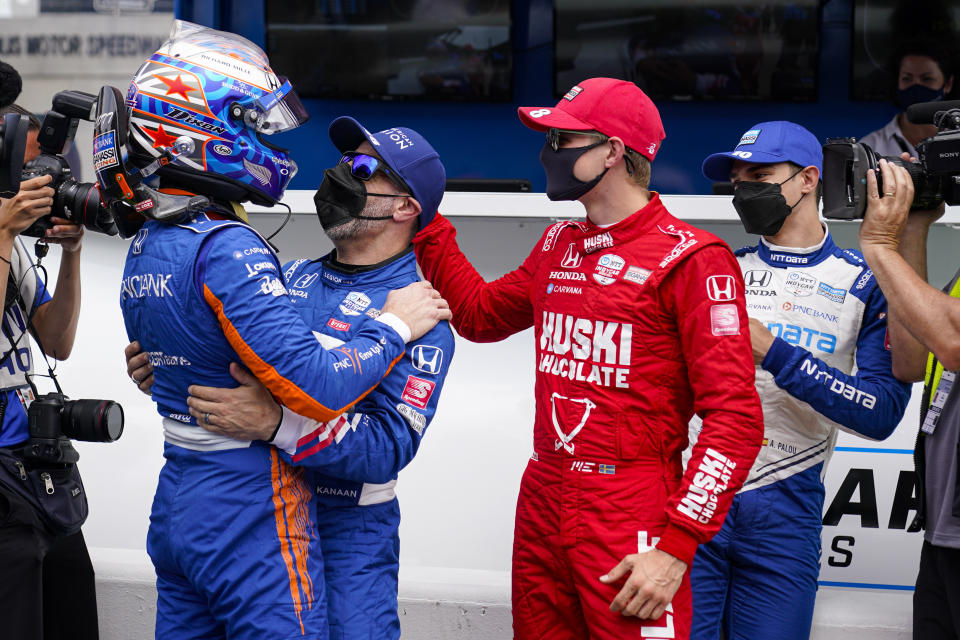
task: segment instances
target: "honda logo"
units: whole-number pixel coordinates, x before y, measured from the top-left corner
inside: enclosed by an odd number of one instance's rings
[[[562,268],[572,269],[577,268],[581,265],[582,258],[574,243],[570,243],[561,263]]]
[[[142,252],[143,246],[148,234],[148,229],[142,227],[138,232],[133,242],[132,254],[137,255]]]
[[[416,345],[411,351],[410,359],[415,369],[427,373],[435,375],[439,373],[442,365],[443,351],[437,347],[425,345]]]
[[[744,275],[745,283],[747,287],[757,287],[761,288],[769,285],[772,275],[770,271],[766,270],[749,270]]]
[[[728,275],[710,276],[707,280],[707,290],[709,298],[714,301],[729,301],[735,299],[736,295],[735,277]]]
[[[293,285],[293,288],[302,289],[310,288],[317,279],[319,274],[314,273],[312,274],[307,274],[299,277]]]

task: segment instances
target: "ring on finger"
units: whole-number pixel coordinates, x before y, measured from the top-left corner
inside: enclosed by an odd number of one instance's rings
[[[209,424],[209,420],[211,415],[210,412],[205,412],[203,419],[203,421]]]
[[[888,197],[891,197],[895,195],[895,192],[891,191],[889,191],[884,193],[884,195]]]
[[[136,377],[131,374],[130,377],[130,378],[138,387],[142,382],[142,380],[138,380]]]

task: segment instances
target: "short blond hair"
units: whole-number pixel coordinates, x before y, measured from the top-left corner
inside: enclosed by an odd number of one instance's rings
[[[650,160],[628,147],[624,147],[624,157],[629,177],[634,184],[643,188],[648,188],[650,183],[652,170]]]

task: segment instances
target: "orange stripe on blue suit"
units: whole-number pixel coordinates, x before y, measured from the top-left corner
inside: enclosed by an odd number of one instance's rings
[[[153,398],[164,421],[166,462],[160,475],[147,544],[158,575],[157,638],[328,638],[322,564],[309,486],[270,446],[260,443],[243,444],[210,434],[198,426],[186,407],[188,385],[236,386],[228,372],[229,362],[241,362],[263,381],[278,400],[305,415],[323,421],[339,415],[372,389],[403,354],[403,340],[385,324],[372,322],[344,347],[362,355],[363,370],[343,354],[324,350],[288,300],[275,255],[255,231],[240,223],[220,220],[203,213],[178,226],[148,222],[132,242],[125,267],[120,299],[129,338],[139,340],[154,366]]]

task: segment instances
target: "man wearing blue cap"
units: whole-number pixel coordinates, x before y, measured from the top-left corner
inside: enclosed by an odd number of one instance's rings
[[[765,426],[764,444],[719,533],[697,551],[691,575],[694,598],[693,639],[809,638],[819,571],[821,517],[824,497],[823,476],[836,441],[838,427],[878,441],[890,435],[903,415],[911,388],[892,377],[890,352],[886,345],[886,301],[859,252],[837,248],[818,214],[822,150],[815,136],[796,123],[777,121],[759,123],[744,133],[734,151],[712,154],[701,166],[707,179],[734,182],[733,204],[747,232],[762,236],[759,244],[736,252],[744,278],[758,393],[762,402]]]
[[[310,469],[317,506],[316,517],[323,556],[331,640],[400,638],[397,604],[400,511],[394,491],[398,471],[411,461],[433,415],[454,350],[453,336],[446,321],[440,323],[420,339],[409,343],[404,356],[372,392],[347,413],[325,424],[310,420],[277,405],[262,384],[234,364],[230,369],[240,386],[235,389],[191,386],[190,410],[208,430],[242,440],[267,440],[288,453],[292,462]],[[284,277],[291,299],[321,343],[334,350],[378,314],[389,291],[419,280],[410,239],[437,212],[445,187],[445,170],[434,148],[414,130],[398,127],[372,134],[351,117],[339,117],[330,124],[329,137],[343,155],[336,166],[327,170],[314,199],[320,222],[336,249],[318,260],[298,259],[283,266]],[[128,371],[143,381],[151,374],[141,355],[128,361]]]

